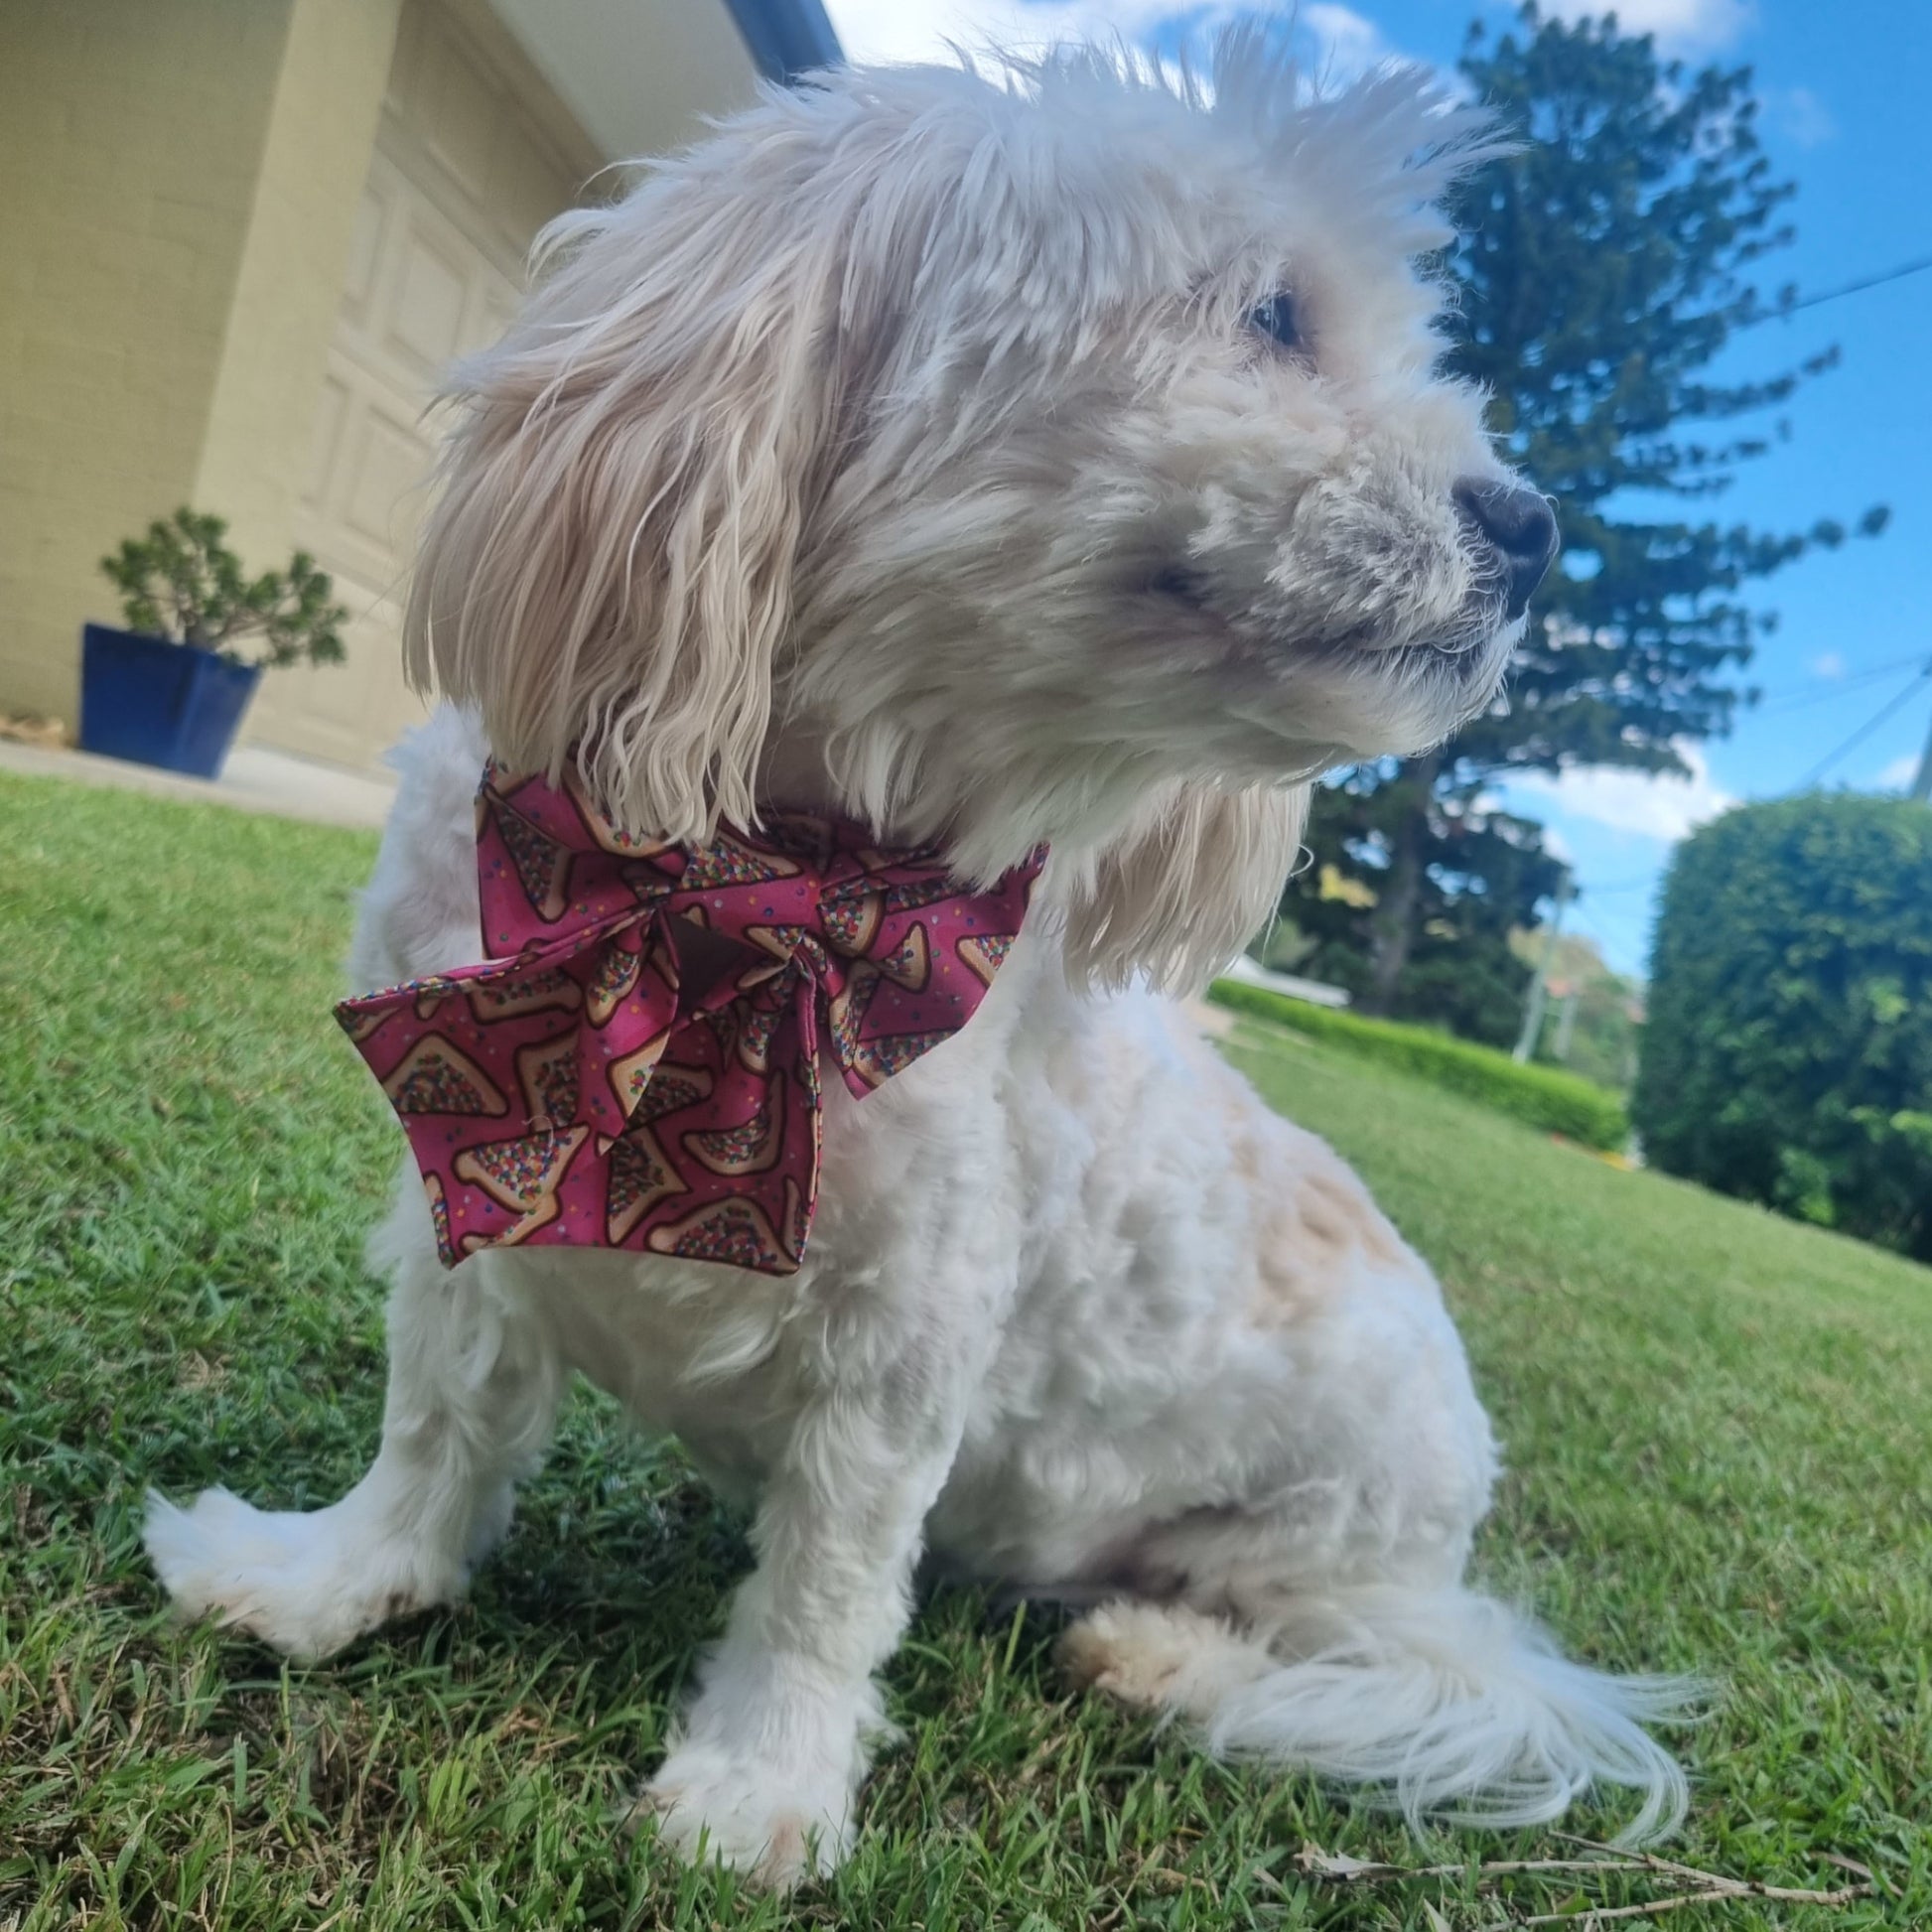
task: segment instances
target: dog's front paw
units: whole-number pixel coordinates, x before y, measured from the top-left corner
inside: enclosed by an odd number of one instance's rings
[[[426,1575],[422,1553],[377,1533],[347,1499],[330,1508],[308,1513],[263,1512],[219,1488],[205,1491],[186,1510],[151,1492],[143,1537],[150,1561],[181,1614],[191,1617],[212,1616],[223,1625],[246,1631],[288,1655],[306,1659],[326,1657],[394,1616],[448,1599],[461,1591],[461,1574]]]
[[[854,1759],[788,1765],[690,1738],[676,1747],[641,1793],[632,1815],[634,1822],[655,1814],[657,1836],[687,1863],[717,1862],[747,1874],[755,1884],[785,1891],[805,1878],[830,1872],[853,1843],[856,1792],[863,1766]]]

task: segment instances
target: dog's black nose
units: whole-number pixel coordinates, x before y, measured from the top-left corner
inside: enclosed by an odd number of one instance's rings
[[[1507,614],[1512,620],[1523,616],[1532,593],[1545,576],[1559,549],[1559,527],[1546,499],[1540,493],[1508,483],[1465,479],[1455,484],[1451,492],[1455,503],[1502,556],[1507,584]]]

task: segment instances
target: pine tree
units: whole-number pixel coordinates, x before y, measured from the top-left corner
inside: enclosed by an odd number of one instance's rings
[[[1475,809],[1432,769],[1432,760],[1410,760],[1392,780],[1381,767],[1355,769],[1321,794],[1311,839],[1317,862],[1294,882],[1286,910],[1293,928],[1275,935],[1276,960],[1297,972],[1347,989],[1364,1010],[1378,1010],[1374,984],[1378,937],[1388,928],[1397,881],[1412,895],[1401,911],[1410,933],[1396,1013],[1441,1024],[1463,1036],[1506,1048],[1517,1037],[1529,969],[1510,948],[1510,933],[1536,923],[1538,901],[1556,892],[1566,868],[1543,849],[1536,824],[1494,809]]]
[[[1775,617],[1743,601],[1745,586],[1848,532],[1827,518],[1804,534],[1768,534],[1718,518],[1716,502],[1740,465],[1767,453],[1788,426],[1748,427],[1838,360],[1834,349],[1757,380],[1719,380],[1711,366],[1735,332],[1776,315],[1792,290],[1766,301],[1749,278],[1754,264],[1792,239],[1784,210],[1796,188],[1774,178],[1758,138],[1749,69],[1687,70],[1658,57],[1653,40],[1602,22],[1545,20],[1531,3],[1498,39],[1471,27],[1458,70],[1523,142],[1470,177],[1452,213],[1463,237],[1448,264],[1459,296],[1447,362],[1492,391],[1491,427],[1528,478],[1558,498],[1565,554],[1536,600],[1505,699],[1437,753],[1362,768],[1317,800],[1311,836],[1316,862],[1290,884],[1283,912],[1318,944],[1307,967],[1353,985],[1365,1009],[1444,1022],[1497,1038],[1496,1020],[1473,1026],[1430,931],[1453,932],[1486,1014],[1527,977],[1505,946],[1510,921],[1482,902],[1550,889],[1560,874],[1529,823],[1487,809],[1484,790],[1501,774],[1582,763],[1683,771],[1680,744],[1725,732],[1741,693],[1731,679]],[[1858,528],[1874,535],[1886,519],[1873,509]]]

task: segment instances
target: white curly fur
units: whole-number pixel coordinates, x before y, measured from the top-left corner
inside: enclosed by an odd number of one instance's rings
[[[1496,1472],[1490,1432],[1434,1278],[1327,1148],[1263,1106],[1151,989],[1197,983],[1264,918],[1295,850],[1311,776],[1336,759],[1424,747],[1493,700],[1512,641],[1494,556],[1450,497],[1458,480],[1503,481],[1472,396],[1433,370],[1434,290],[1413,261],[1444,238],[1427,203],[1485,132],[1400,70],[1313,103],[1256,37],[1225,41],[1210,88],[1154,79],[1088,51],[1001,69],[848,72],[764,101],[617,203],[559,223],[547,281],[506,341],[471,366],[411,605],[411,661],[456,699],[415,738],[353,949],[358,987],[459,965],[478,945],[470,797],[487,745],[516,764],[581,765],[631,829],[691,836],[772,801],[838,806],[894,837],[943,836],[963,873],[985,878],[1049,839],[1040,909],[970,1029],[860,1104],[830,1084],[821,1210],[805,1269],[786,1281],[605,1251],[495,1250],[444,1273],[411,1175],[371,1252],[394,1286],[382,1449],[350,1495],[315,1515],[264,1515],[220,1491],[151,1512],[148,1548],[173,1595],[297,1654],[324,1654],[399,1610],[448,1600],[509,1520],[511,1484],[539,1455],[569,1370],[589,1374],[755,1507],[756,1563],[648,1800],[666,1840],[788,1884],[844,1848],[882,1710],[872,1677],[901,1632],[920,1549],[957,1573],[1093,1604],[1065,1643],[1076,1676],[1195,1723],[1208,1743],[1369,1783],[1408,1809],[1521,1824],[1551,1818],[1593,1779],[1637,1787],[1644,1833],[1682,1813],[1683,1777],[1637,1723],[1673,1708],[1670,1687],[1587,1672],[1459,1580]],[[1277,291],[1293,292],[1305,342],[1286,349],[1246,320]]]

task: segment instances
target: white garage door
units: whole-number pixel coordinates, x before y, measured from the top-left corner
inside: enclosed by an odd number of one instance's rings
[[[404,683],[397,649],[404,585],[439,425],[423,415],[438,376],[451,360],[498,337],[514,309],[525,251],[539,225],[569,204],[595,163],[531,73],[517,74],[515,53],[480,45],[433,0],[414,0],[405,10],[376,145],[358,212],[338,322],[316,418],[310,478],[297,517],[296,542],[316,555],[350,611],[347,664],[315,671],[287,671],[266,680],[248,729],[256,740],[352,765],[369,764],[424,708]]]

